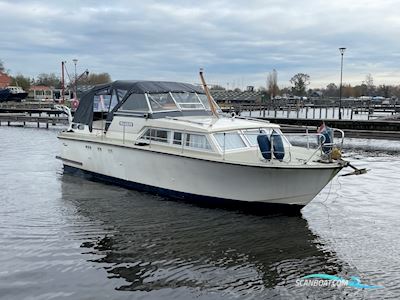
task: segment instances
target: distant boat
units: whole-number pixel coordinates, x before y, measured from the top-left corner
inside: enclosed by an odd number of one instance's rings
[[[0,102],[13,101],[20,101],[28,96],[28,93],[24,91],[21,87],[17,86],[9,86],[3,89],[0,89]]]

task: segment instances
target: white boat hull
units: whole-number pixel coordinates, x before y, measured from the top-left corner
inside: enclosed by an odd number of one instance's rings
[[[341,169],[339,165],[325,166],[319,168],[297,167],[288,168],[276,167],[247,166],[230,163],[199,159],[135,148],[97,142],[88,142],[61,138],[63,146],[61,158],[65,166],[85,171],[116,182],[138,189],[179,198],[201,197],[264,203],[286,204],[306,206]]]

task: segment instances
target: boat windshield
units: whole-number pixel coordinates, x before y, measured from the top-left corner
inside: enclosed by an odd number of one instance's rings
[[[158,94],[147,94],[149,102],[151,106],[152,111],[156,112],[165,111],[174,111],[178,110],[178,108],[175,102],[170,93],[162,93]]]
[[[198,94],[194,93],[186,92],[182,92],[180,93],[172,93],[172,95],[180,109],[184,110],[187,109],[193,109],[208,110],[209,108],[208,101],[204,102],[200,99]]]
[[[172,111],[195,110],[210,111],[209,103],[206,95],[193,92],[172,92],[166,93],[152,94],[148,93],[147,95],[152,112]]]

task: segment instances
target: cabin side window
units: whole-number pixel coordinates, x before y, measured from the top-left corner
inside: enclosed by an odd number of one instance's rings
[[[212,150],[211,146],[207,139],[205,135],[201,135],[197,134],[187,133],[186,135],[185,142],[185,146],[193,148],[203,149],[208,150]]]
[[[271,130],[261,129],[250,129],[248,130],[243,130],[242,132],[249,144],[249,145],[253,147],[258,145],[257,139],[258,135],[263,134],[271,134]]]
[[[165,143],[169,143],[171,132],[166,130],[159,129],[149,128],[142,137],[143,139],[148,140]]]
[[[182,139],[183,135],[182,132],[174,132],[173,143],[175,145],[182,145]]]
[[[229,132],[225,133],[218,133],[214,134],[215,139],[217,140],[218,144],[222,150],[234,150],[239,149],[246,148],[246,144],[245,143],[241,137],[238,132]]]
[[[170,146],[181,147],[184,149],[189,148],[199,150],[205,150],[212,151],[212,148],[206,136],[204,135],[192,133],[186,133],[178,131],[173,131],[162,129],[152,128],[148,128],[140,138],[140,139],[145,140],[150,142],[159,142],[169,144]]]

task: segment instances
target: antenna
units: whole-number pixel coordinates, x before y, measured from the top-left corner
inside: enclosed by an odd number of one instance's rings
[[[204,78],[203,73],[203,68],[200,68],[199,75],[206,95],[209,103],[212,114],[216,117],[219,118],[219,114],[218,116],[216,105],[214,100],[211,95],[207,85]]]

